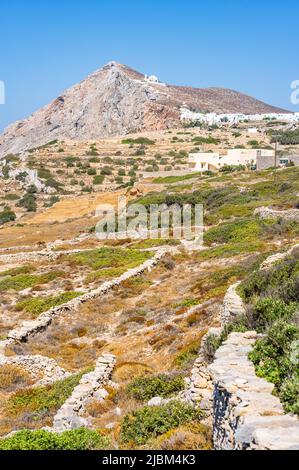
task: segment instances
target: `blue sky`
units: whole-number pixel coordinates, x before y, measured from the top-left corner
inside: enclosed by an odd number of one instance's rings
[[[93,0],[76,1],[63,0],[1,0],[0,55],[0,79],[6,84],[6,105],[0,105],[0,130],[13,121],[25,117],[54,98],[64,90],[111,60],[115,60],[145,73],[158,75],[161,80],[171,83],[199,87],[219,86],[235,89],[282,107],[299,111],[299,107],[290,104],[290,85],[293,80],[299,80],[298,54],[299,46],[298,22],[299,16],[299,2],[295,0],[215,0],[211,1],[191,0]]]

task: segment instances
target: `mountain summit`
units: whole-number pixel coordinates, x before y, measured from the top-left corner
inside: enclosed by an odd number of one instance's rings
[[[262,113],[281,112],[282,110],[274,107],[235,91],[217,88],[200,89],[162,84],[155,76],[146,76],[124,65],[114,62],[110,62],[102,68],[67,90],[48,105],[42,108],[23,121],[19,121],[7,128],[0,137],[0,157],[10,153],[17,153],[30,148],[39,146],[55,139],[61,139],[94,140],[110,136],[121,135],[148,130],[159,130],[178,126],[180,122],[180,109],[183,105],[187,108],[210,112],[225,113]]]

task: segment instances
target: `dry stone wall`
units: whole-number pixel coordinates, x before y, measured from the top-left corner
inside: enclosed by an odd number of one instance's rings
[[[70,376],[72,374],[66,371],[57,364],[55,360],[44,356],[39,355],[29,356],[8,356],[0,355],[0,366],[9,365],[13,365],[18,366],[28,371],[33,379],[36,380],[34,386],[40,386],[49,385],[57,381],[62,380]]]
[[[67,430],[75,429],[83,427],[88,427],[90,423],[87,418],[84,417],[85,407],[92,399],[103,400],[108,396],[108,392],[103,387],[110,380],[116,361],[115,356],[109,354],[105,354],[99,358],[93,371],[87,374],[83,375],[78,386],[74,390],[71,396],[66,401],[55,416],[53,422],[53,426],[50,431],[57,432],[63,432]]]
[[[272,394],[274,385],[256,376],[254,366],[247,357],[258,337],[257,332],[247,332],[245,333],[232,333],[224,344],[216,351],[215,360],[208,368],[213,381],[213,434],[214,446],[216,450],[251,450],[255,449],[264,450],[295,449],[299,450],[299,422],[295,416],[285,414],[279,399]]]
[[[54,318],[67,312],[76,310],[81,304],[104,295],[115,287],[119,286],[124,281],[140,275],[145,271],[149,271],[157,265],[160,260],[164,257],[167,252],[171,251],[171,248],[163,248],[158,250],[153,257],[137,267],[129,270],[117,278],[103,283],[100,287],[61,305],[56,307],[54,307],[40,315],[37,319],[29,321],[24,321],[20,327],[13,330],[9,333],[6,341],[0,341],[0,353],[4,351],[6,347],[16,342],[26,342],[31,337],[45,330],[52,322]]]
[[[275,210],[271,209],[267,207],[260,207],[260,208],[255,209],[254,214],[265,220],[270,219],[276,219],[274,218],[281,219],[287,221],[292,221],[299,222],[299,209],[292,209],[283,211]]]
[[[266,450],[293,449],[299,450],[299,422],[296,416],[285,414],[279,399],[272,394],[274,385],[256,376],[253,363],[249,360],[248,356],[259,336],[256,332],[236,333],[231,333],[228,338],[216,352],[213,362],[209,364],[206,357],[206,346],[207,338],[211,335],[220,336],[224,326],[241,314],[245,313],[245,308],[241,299],[237,292],[238,283],[231,286],[227,291],[219,317],[221,328],[211,328],[202,340],[200,352],[192,370],[191,377],[186,380],[186,389],[182,395],[182,399],[199,406],[206,412],[206,420],[213,428],[213,438],[215,450]],[[269,257],[263,264],[262,269],[269,269],[273,264],[289,255],[297,246],[287,252]]]

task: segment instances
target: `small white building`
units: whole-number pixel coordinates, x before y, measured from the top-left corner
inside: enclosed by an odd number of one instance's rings
[[[160,83],[158,77],[154,75],[149,75],[151,76],[145,75],[145,79],[144,77],[145,81],[146,81],[150,83]]]
[[[236,166],[241,165],[249,167],[253,167],[256,166],[257,158],[268,157],[275,157],[275,150],[253,149],[229,149],[226,155],[221,155],[218,153],[209,153],[205,152],[197,153],[191,153],[189,156],[189,168],[196,172],[215,171],[223,167],[229,165]]]

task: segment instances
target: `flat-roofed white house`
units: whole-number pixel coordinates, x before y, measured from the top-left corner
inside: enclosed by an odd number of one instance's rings
[[[192,153],[189,156],[189,167],[194,171],[198,172],[213,171],[218,170],[224,166],[232,165],[235,166],[242,165],[250,167],[256,166],[257,160],[258,158],[269,157],[275,157],[275,151],[266,149],[229,149],[227,154],[221,155],[218,153],[210,153],[206,152]]]

